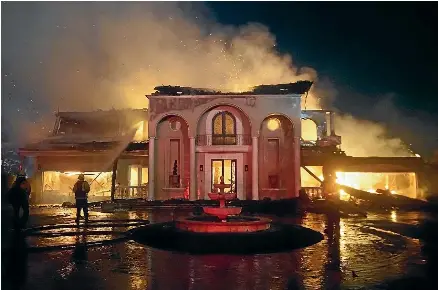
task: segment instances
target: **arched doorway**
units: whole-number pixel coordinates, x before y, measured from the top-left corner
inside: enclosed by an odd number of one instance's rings
[[[208,193],[215,191],[214,185],[220,183],[221,177],[224,179],[224,183],[231,186],[224,191],[237,193],[238,199],[247,199],[247,189],[251,179],[251,175],[248,171],[248,163],[251,159],[249,155],[251,146],[251,124],[246,114],[239,108],[232,105],[225,104],[221,104],[212,107],[205,111],[199,119],[197,126],[196,146],[197,144],[196,160],[198,171],[197,186],[200,193],[200,198],[209,199]]]
[[[163,200],[175,198],[187,198],[188,189],[190,177],[190,154],[188,130],[188,123],[182,117],[174,115],[169,115],[160,120],[157,124],[156,134],[155,155],[156,164],[155,165],[155,193],[155,199],[159,200]]]
[[[295,144],[299,138],[296,138],[293,123],[288,117],[280,114],[274,114],[265,118],[261,124],[260,128],[259,147],[259,193],[260,199],[267,197],[274,199],[278,199],[296,197],[298,193],[299,185],[299,170],[298,173],[296,163],[299,162],[299,144]]]

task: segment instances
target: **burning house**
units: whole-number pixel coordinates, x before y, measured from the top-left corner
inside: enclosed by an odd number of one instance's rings
[[[91,184],[90,201],[110,199],[111,195],[112,174],[114,163],[117,159],[118,189],[121,195],[124,190],[128,196],[130,188],[146,188],[147,180],[147,122],[148,114],[147,110],[111,110],[109,111],[79,112],[61,112],[57,113],[52,135],[37,143],[29,144],[20,150],[20,155],[33,161],[32,179],[34,191],[32,198],[34,203],[60,203],[73,200],[72,188],[80,173],[84,173],[86,178]],[[134,172],[138,174],[134,179]],[[135,187],[129,186],[135,183]]]
[[[298,197],[299,188],[305,188],[309,195],[322,196],[322,192],[340,194],[341,198],[349,198],[344,189],[349,187],[372,192],[383,190],[416,198],[422,197],[418,190],[417,172],[421,171],[422,162],[420,158],[389,158],[367,157],[362,158],[347,156],[341,149],[341,137],[335,134],[334,112],[319,110],[301,110],[301,99],[309,90],[313,83],[305,81],[286,85],[258,86],[253,91],[240,93],[223,93],[210,90],[171,86],[157,87],[155,93],[149,96],[149,109],[87,112],[61,112],[57,114],[53,135],[38,143],[30,144],[20,149],[20,155],[33,160],[35,174],[32,178],[34,185],[34,203],[58,203],[73,200],[71,189],[79,173],[84,172],[91,185],[90,200],[103,200],[113,198],[147,198],[153,200],[163,200],[175,198],[196,199],[208,199],[207,194],[213,190],[214,185],[222,182],[227,185],[225,191],[237,193],[239,199],[262,199],[267,197],[277,199]],[[347,185],[340,190],[338,184]]]

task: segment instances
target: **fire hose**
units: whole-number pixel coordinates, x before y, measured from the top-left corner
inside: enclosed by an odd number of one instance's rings
[[[36,237],[54,238],[68,236],[80,236],[116,235],[119,236],[112,239],[70,244],[42,246],[36,246],[26,247],[27,252],[34,253],[74,249],[78,247],[93,247],[107,245],[129,240],[133,228],[125,231],[102,230],[92,231],[77,231],[55,232],[50,232],[50,230],[69,229],[75,229],[84,228],[88,229],[93,228],[119,228],[136,227],[133,229],[150,224],[148,220],[136,219],[117,219],[115,220],[100,220],[90,221],[86,224],[59,224],[40,226],[29,228],[22,231],[22,236],[27,237],[31,236]]]

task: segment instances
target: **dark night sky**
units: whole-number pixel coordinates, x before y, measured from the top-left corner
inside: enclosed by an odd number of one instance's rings
[[[435,113],[438,109],[438,13],[433,3],[407,3],[395,2],[378,3],[364,2],[360,3],[286,2],[212,2],[207,5],[213,10],[218,21],[222,23],[238,25],[250,22],[258,22],[267,26],[276,37],[279,51],[291,53],[296,64],[314,67],[319,75],[328,77],[339,92],[335,105],[339,109],[363,118],[389,123],[406,139],[414,143],[417,137],[399,127],[400,117],[393,120],[375,113],[370,113],[366,106],[378,102],[384,95],[393,94],[392,103],[396,111],[406,117],[404,127],[416,131],[408,122],[427,124],[431,126],[432,130],[437,128],[438,120]],[[438,132],[427,129],[428,134],[435,136],[434,143],[422,144],[416,147],[427,151],[437,146]]]
[[[291,52],[297,64],[313,67],[321,74],[329,76],[337,85],[354,87],[357,92],[376,96],[381,93],[392,92],[402,95],[397,101],[398,105],[411,109],[425,110],[434,113],[438,108],[438,86],[437,82],[438,76],[438,14],[431,4],[397,3],[341,3],[255,2],[250,3],[238,2],[212,2],[208,4],[215,12],[218,22],[237,25],[249,22],[259,22],[265,24],[277,38],[279,49],[286,52]]]

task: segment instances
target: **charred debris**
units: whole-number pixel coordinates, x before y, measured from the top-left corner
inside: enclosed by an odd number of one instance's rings
[[[275,95],[298,94],[304,94],[308,92],[313,84],[313,82],[309,81],[298,81],[298,82],[286,84],[264,85],[255,86],[252,91],[242,92],[225,92],[217,91],[210,89],[176,86],[158,86],[154,88],[155,92],[151,95],[156,96],[161,96],[166,95],[170,96],[191,95]]]

